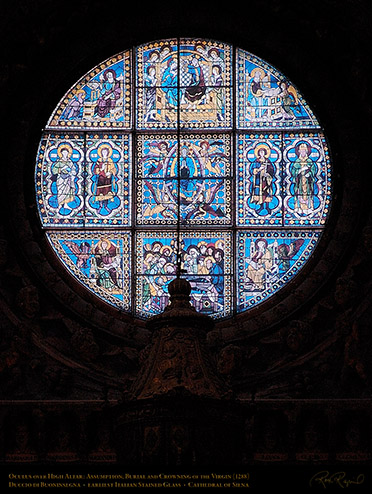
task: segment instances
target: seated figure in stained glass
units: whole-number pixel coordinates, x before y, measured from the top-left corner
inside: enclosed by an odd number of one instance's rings
[[[120,80],[117,79],[117,75],[114,69],[108,69],[104,71],[99,88],[100,94],[94,112],[94,114],[101,118],[109,116],[116,105],[116,101],[120,98],[121,92]]]

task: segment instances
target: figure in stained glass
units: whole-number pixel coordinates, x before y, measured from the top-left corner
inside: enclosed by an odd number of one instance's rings
[[[221,175],[223,171],[225,162],[228,161],[228,157],[225,153],[221,152],[221,148],[223,148],[224,143],[221,141],[213,141],[203,140],[198,143],[191,143],[191,145],[199,157],[200,172],[201,176],[209,174]]]
[[[271,153],[270,147],[264,144],[256,145],[255,152],[256,159],[253,166],[250,202],[259,206],[256,212],[260,213],[265,208],[269,211],[269,205],[273,198],[273,190],[274,168],[269,158]]]
[[[269,78],[267,74],[260,68],[254,68],[251,73],[249,82],[248,87],[248,112],[252,118],[261,119],[267,111],[268,100],[264,93],[270,86]]]
[[[143,217],[151,217],[168,218],[173,219],[177,217],[177,192],[172,190],[172,182],[168,182],[160,180],[151,182],[145,179],[144,183],[151,195],[150,199],[144,201]]]
[[[291,172],[294,185],[293,188],[295,199],[295,212],[306,215],[311,213],[314,208],[314,186],[316,178],[316,165],[310,157],[311,153],[311,145],[307,142],[299,142],[295,148],[295,152],[297,157],[292,166]]]
[[[209,58],[213,65],[213,67],[219,67],[219,73],[222,81],[222,73],[225,68],[225,63],[222,57],[222,51],[215,47],[212,47],[208,49],[208,54]]]
[[[282,115],[284,119],[294,119],[298,116],[300,117],[301,115],[298,110],[298,104],[299,102],[297,92],[293,85],[291,85],[286,81],[282,81],[279,85],[279,89],[278,94],[281,100]]]
[[[277,249],[278,265],[280,273],[284,273],[289,270],[291,265],[291,261],[297,254],[304,243],[304,239],[300,238],[288,243],[284,242],[279,244]]]
[[[224,91],[222,87],[223,83],[222,70],[221,65],[215,64],[212,67],[211,77],[210,78],[210,82],[214,89],[213,90],[216,96],[216,104],[217,118],[219,121],[223,121],[224,105]]]
[[[101,238],[94,247],[94,255],[92,259],[91,277],[94,277],[98,286],[110,291],[115,291],[120,290],[119,281],[122,278],[121,273],[120,264],[121,262],[117,245],[107,238]]]
[[[68,214],[76,205],[76,188],[75,181],[78,171],[76,166],[71,157],[73,153],[72,146],[68,143],[61,143],[57,148],[58,159],[51,165],[52,181],[52,192],[55,192],[57,203],[55,207],[58,209],[61,214]]]
[[[174,162],[171,168],[171,176],[175,176],[179,175],[180,180],[179,183],[180,190],[179,191],[180,199],[181,203],[187,206],[193,202],[196,192],[194,185],[194,182],[190,179],[198,174],[198,162],[190,147],[185,144],[180,148],[179,170],[176,170],[177,162]]]
[[[198,171],[197,163],[195,159],[192,155],[190,148],[186,145],[182,145],[180,152],[180,156],[179,175],[181,179],[181,187],[187,190],[187,179],[188,179],[197,175],[197,169]],[[175,173],[172,174],[174,177]]]
[[[109,116],[115,107],[117,101],[120,97],[121,93],[121,89],[120,80],[118,80],[115,70],[111,69],[106,69],[103,73],[99,83],[99,91],[100,95],[94,110],[94,114],[101,118]]]
[[[245,290],[250,292],[261,291],[269,287],[288,271],[292,264],[293,260],[297,255],[304,244],[304,238],[299,238],[292,240],[288,239],[280,241],[281,240],[268,241],[265,237],[256,239],[254,243],[251,241],[249,257],[247,259],[247,266],[245,282]]]
[[[238,304],[241,310],[251,305],[251,307],[269,297],[278,290],[293,276],[299,271],[305,260],[309,258],[320,235],[319,231],[303,231],[283,231],[239,232],[238,239],[238,284],[239,300]]]
[[[156,121],[156,85],[157,87],[156,67],[153,65],[149,65],[146,69],[144,77],[145,91],[145,113],[144,120],[145,122],[152,121]]]
[[[188,61],[184,61],[186,71],[189,77],[189,83],[184,92],[184,96],[187,102],[187,108],[195,109],[197,104],[201,104],[206,93],[206,88],[204,72],[201,64],[199,60],[194,56]]]
[[[237,64],[239,69],[238,78],[239,91],[237,95],[238,99],[238,106],[237,110],[238,124],[241,128],[286,127],[320,127],[310,109],[293,84],[284,77],[282,73],[262,60],[247,52],[238,49]]]
[[[169,297],[166,287],[173,277],[165,276],[167,274],[174,274],[175,270],[175,266],[169,261],[169,251],[164,251],[164,247],[168,247],[160,242],[154,241],[151,246],[146,244],[143,262],[143,272],[144,276],[142,278],[143,301],[144,307],[152,312],[158,312],[164,308],[168,301]]]
[[[84,102],[86,97],[86,93],[84,89],[78,89],[75,94],[71,100],[67,105],[66,108],[62,114],[62,118],[67,119],[65,120],[81,119],[83,118]]]
[[[281,138],[280,134],[267,134],[266,136],[250,134],[250,135],[240,135],[238,150],[238,173],[237,190],[239,199],[238,204],[238,223],[248,225],[257,224],[274,224],[278,225],[282,224],[282,214],[281,179],[280,175],[281,167]]]
[[[199,311],[210,313],[223,311],[228,300],[226,283],[228,280],[225,276],[228,268],[225,264],[225,254],[223,250],[224,243],[222,239],[210,239],[202,240],[199,238],[186,239],[182,251],[182,264],[181,268],[186,272],[186,275],[192,287],[192,303]]]
[[[169,58],[165,69],[162,75],[162,79],[161,84],[166,97],[166,104],[172,108],[176,108],[178,104],[178,84],[177,61],[173,58]]]
[[[229,256],[229,250],[224,252],[224,239],[209,238],[205,240],[198,235],[193,235],[180,239],[180,249],[181,273],[185,273],[192,287],[191,302],[197,309],[211,314],[217,311],[223,311],[230,302],[229,295],[230,279],[226,276],[228,269],[224,259]],[[140,309],[149,310],[156,313],[163,309],[168,302],[167,286],[177,273],[177,239],[173,238],[172,233],[156,238],[154,235],[143,233],[137,245],[142,250],[142,264],[137,263],[138,275],[138,285],[141,291],[141,296],[145,303]]]
[[[192,194],[189,198],[182,197],[181,203],[184,207],[185,213],[184,218],[186,221],[201,216],[210,215],[213,217],[223,217],[226,216],[220,206],[215,206],[214,204],[217,192],[224,186],[223,180],[215,182],[213,185],[206,181],[195,182]]]
[[[100,214],[106,214],[111,212],[109,208],[109,203],[114,201],[117,191],[117,168],[111,156],[112,156],[113,150],[111,145],[107,143],[102,143],[97,149],[98,158],[94,166],[92,179],[93,181],[93,202],[99,203],[100,210]]]
[[[104,300],[117,307],[130,309],[130,234],[124,231],[118,232],[113,231],[102,233],[96,231],[72,232],[61,231],[48,234],[47,238],[69,272],[81,283]]]
[[[198,245],[193,245],[188,254],[184,266],[187,270],[189,275],[188,278],[193,289],[192,296],[193,303],[197,309],[203,312],[212,312],[224,310],[224,298],[225,282],[223,262],[223,251],[219,251],[219,256],[217,259],[215,243],[203,243]]]
[[[170,177],[170,170],[168,167],[172,154],[175,150],[173,143],[162,140],[151,141],[146,142],[143,151],[143,156],[139,159],[139,163],[143,175],[163,176]],[[142,171],[142,166],[145,169]]]
[[[229,104],[229,93],[227,88],[231,82],[229,68],[230,54],[229,50],[222,46],[210,46],[202,42],[191,42],[184,40],[180,46],[181,63],[180,68],[181,79],[180,83],[181,99],[181,120],[183,125],[189,125],[193,127],[203,126],[218,127],[225,125],[230,125]]]
[[[84,270],[89,267],[89,262],[91,255],[91,245],[88,241],[78,242],[67,240],[63,243],[69,248],[71,252],[76,258],[76,265],[79,269]]]
[[[116,127],[129,127],[131,122],[130,107],[131,93],[126,89],[130,86],[131,70],[131,63],[130,52],[123,52],[102,63],[84,76],[65,96],[56,108],[48,122],[48,128],[59,127],[71,128]]]
[[[268,248],[268,243],[266,239],[258,239],[254,244],[254,248],[248,263],[246,277],[247,275],[246,289],[251,290],[263,290],[267,279],[275,273],[275,265],[273,261],[273,250]]]
[[[330,171],[328,147],[322,134],[314,133],[301,133],[299,134],[285,134],[283,142],[284,146],[283,158],[285,163],[284,186],[286,193],[284,200],[285,223],[289,225],[294,224],[323,224],[329,208],[330,200]]]

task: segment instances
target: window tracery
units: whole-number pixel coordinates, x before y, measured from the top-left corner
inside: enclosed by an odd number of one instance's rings
[[[110,305],[143,319],[162,311],[168,303],[167,284],[176,276],[177,260],[192,286],[192,304],[200,311],[219,318],[245,311],[268,299],[298,273],[312,254],[326,224],[331,202],[331,161],[324,131],[298,89],[273,66],[246,51],[218,41],[198,39],[169,39],[148,43],[116,55],[98,65],[76,83],[60,101],[43,131],[36,162],[35,177],[39,216],[49,242],[65,268],[89,290]]]

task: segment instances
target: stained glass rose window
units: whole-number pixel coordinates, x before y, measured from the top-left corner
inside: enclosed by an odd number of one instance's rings
[[[296,86],[272,65],[244,50],[218,41],[199,39],[167,39],[152,42],[122,52],[99,64],[77,82],[61,99],[43,130],[36,160],[35,178],[39,217],[49,243],[63,265],[85,288],[110,305],[143,319],[160,312],[168,303],[168,284],[176,276],[178,267],[192,285],[192,302],[197,310],[221,318],[245,311],[265,301],[297,275],[313,253],[327,221],[331,198],[331,164],[328,146],[322,127]]]

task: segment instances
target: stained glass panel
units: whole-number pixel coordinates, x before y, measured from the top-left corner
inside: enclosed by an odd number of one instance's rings
[[[246,51],[237,49],[237,90],[236,94],[237,108],[237,124],[239,128],[314,128],[319,127],[317,120],[297,89],[282,73],[264,61]]]
[[[156,179],[152,180],[143,180],[137,181],[137,224],[177,224],[178,212],[178,182],[174,180],[163,180]]]
[[[245,310],[258,304],[265,300],[285,285],[293,276],[297,274],[312,253],[320,235],[320,231],[297,231],[276,230],[272,231],[238,231],[237,246],[237,271],[238,311]]]
[[[218,318],[245,311],[268,299],[296,275],[311,256],[326,224],[331,204],[331,159],[325,135],[313,112],[294,84],[272,65],[244,50],[219,41],[195,38],[175,38],[150,42],[118,54],[99,64],[79,80],[59,102],[42,134],[36,161],[35,185],[39,217],[51,245],[65,268],[86,288],[111,305],[144,319],[162,311],[169,302],[167,286],[177,274],[177,244],[179,240],[180,267],[192,286],[191,301],[197,310]]]
[[[330,164],[328,147],[323,136],[315,133],[303,133],[299,134],[285,134],[284,138],[285,184],[286,197],[284,201],[286,225],[317,225],[324,224],[329,211],[331,189],[330,178]]]
[[[39,211],[44,226],[62,227],[95,224],[99,226],[110,225],[128,225],[130,221],[130,143],[129,136],[106,134],[77,134],[51,133],[42,139],[39,148],[36,172],[36,181]]]
[[[196,39],[186,40],[171,40],[155,42],[137,48],[137,73],[136,77],[138,109],[137,118],[137,127],[144,129],[174,129],[178,127],[199,129],[214,128],[232,128],[232,111],[231,107],[232,91],[231,46],[221,43]]]
[[[232,92],[231,47],[222,43],[195,39],[191,40],[181,40],[180,45],[180,127],[197,128],[232,128],[232,115],[231,108]]]
[[[125,310],[130,310],[131,276],[130,234],[126,232],[106,231],[108,232],[61,232],[47,234],[47,238],[60,259],[69,272],[81,283],[109,304]]]
[[[281,150],[282,144],[281,134],[241,134],[238,139],[237,176],[237,221],[239,225],[247,226],[252,225],[282,225],[282,154]]]
[[[178,47],[177,40],[168,40],[150,43],[136,48],[136,74],[137,96],[137,126],[140,128],[157,129],[173,129],[177,128],[178,108]]]
[[[231,136],[224,134],[218,135],[208,134],[196,135],[182,134],[179,141],[176,136],[152,135],[138,135],[137,146],[137,171],[138,177],[152,177],[137,180],[137,224],[176,224],[179,213],[181,224],[231,224],[232,219],[231,210],[231,180],[222,178],[231,176]]]
[[[174,134],[167,135],[157,134],[140,134],[137,138],[137,177],[142,178],[163,178],[180,177],[184,178],[195,177],[230,177],[232,168],[231,161],[231,135],[227,134],[181,134],[180,139]],[[178,164],[178,155],[180,159]]]
[[[137,139],[137,163],[136,170],[138,178],[168,178],[176,176],[178,167],[177,163],[178,151],[178,144],[177,135],[151,135],[139,135]]]
[[[201,179],[197,180],[185,179],[178,180],[142,180],[137,182],[138,189],[137,224],[177,224],[179,218],[182,225],[204,225],[231,224],[231,185],[229,180],[217,180]]]
[[[84,195],[85,191],[84,170],[84,140],[81,134],[50,133],[42,138],[38,151],[36,171],[36,190],[40,217],[44,227],[69,227],[84,224]]]
[[[231,310],[232,298],[232,284],[231,280],[232,266],[232,253],[231,232],[223,232],[217,233],[205,232],[183,232],[180,240],[181,268],[186,271],[185,275],[190,282],[193,289],[191,296],[192,303],[199,311],[219,316],[228,314]],[[177,238],[174,231],[167,232],[141,232],[137,233],[136,248],[137,255],[136,268],[136,292],[138,296],[136,310],[138,314],[144,316],[161,312],[169,301],[167,287],[169,283],[175,276],[177,268]]]
[[[131,65],[130,50],[111,58],[96,67],[81,79],[62,99],[48,122],[48,127],[79,128],[83,129],[90,128],[129,128],[131,123],[131,116],[130,112],[131,98],[130,86],[131,80]]]
[[[86,144],[86,171],[87,181],[86,224],[109,225],[128,225],[130,218],[130,141],[128,135],[103,134],[88,134]]]

